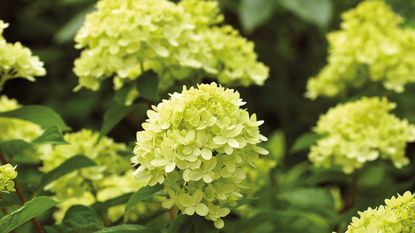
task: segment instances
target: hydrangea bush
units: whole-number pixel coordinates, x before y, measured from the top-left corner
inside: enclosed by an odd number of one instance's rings
[[[240,36],[238,32],[229,25],[222,25],[223,17],[216,1],[185,0],[175,3],[165,0],[141,0],[139,4],[129,0],[100,0],[97,4],[97,10],[88,15],[84,24],[77,34],[75,39],[77,48],[83,49],[80,57],[75,62],[74,70],[79,78],[79,87],[84,87],[94,90],[98,89],[102,80],[113,77],[114,86],[117,90],[127,83],[138,78],[147,70],[153,70],[158,74],[160,81],[160,88],[165,89],[172,85],[176,80],[191,79],[195,83],[205,76],[213,78],[224,84],[239,85],[247,86],[251,84],[262,85],[268,75],[268,68],[257,60],[253,44]]]
[[[221,228],[225,225],[221,218],[229,214],[230,210],[228,206],[235,205],[237,200],[241,197],[246,175],[244,167],[250,166],[250,162],[257,158],[259,154],[267,154],[266,150],[256,145],[267,139],[260,133],[258,127],[264,122],[256,120],[256,115],[251,115],[245,110],[241,108],[244,104],[238,93],[231,89],[226,89],[214,83],[200,85],[196,88],[185,89],[180,93],[175,93],[147,112],[148,118],[142,126],[144,130],[137,133],[137,144],[134,150],[135,156],[131,159],[138,167],[134,175],[146,185],[164,184],[166,198],[163,202],[164,208],[171,208],[175,206],[183,213],[187,215],[197,214],[213,221],[217,228]]]
[[[409,163],[409,161],[405,154],[406,143],[415,141],[415,126],[411,124],[406,120],[402,120],[390,113],[397,105],[389,101],[385,98],[373,97],[369,98],[365,97],[359,100],[339,105],[331,109],[325,114],[321,116],[314,131],[322,136],[315,145],[312,146],[309,156],[310,160],[316,165],[326,167],[338,166],[342,168],[344,172],[350,173],[357,169],[361,168],[366,162],[375,160],[380,158],[390,160],[398,169]]]

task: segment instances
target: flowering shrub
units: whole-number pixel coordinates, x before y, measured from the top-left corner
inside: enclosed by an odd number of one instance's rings
[[[15,171],[15,167],[9,164],[5,164],[0,166],[0,192],[11,192],[15,191],[14,187],[15,183],[13,181],[17,176],[17,172]]]
[[[368,82],[382,82],[385,88],[397,92],[403,92],[405,84],[415,82],[415,78],[413,74],[415,70],[415,29],[402,28],[403,18],[395,13],[381,0],[370,0],[364,2],[355,8],[343,14],[342,17],[343,21],[340,26],[341,30],[333,32],[328,34],[329,52],[328,63],[317,76],[312,78],[308,81],[306,96],[313,99],[319,96],[326,96],[330,97],[337,96],[343,93],[350,87],[360,87]]]
[[[369,208],[363,212],[359,212],[359,218],[353,217],[351,224],[348,227],[346,233],[375,232],[393,233],[397,232],[408,233],[413,232],[413,224],[415,220],[415,200],[414,195],[407,191],[402,195],[394,196],[390,199],[385,199],[385,206],[381,205],[375,209]]]
[[[134,175],[147,185],[163,184],[167,196],[163,203],[164,208],[176,206],[185,214],[190,215],[197,214],[213,221],[218,229],[224,226],[222,218],[229,214],[230,210],[226,206],[235,204],[235,201],[241,197],[240,191],[246,175],[244,168],[260,154],[267,154],[266,150],[255,145],[267,139],[260,134],[258,127],[264,122],[256,120],[256,115],[250,115],[247,111],[240,108],[244,103],[237,92],[224,88],[214,83],[200,85],[196,88],[183,89],[182,93],[175,93],[171,95],[169,100],[164,100],[147,113],[149,119],[142,125],[144,130],[137,133],[137,144],[134,150],[135,155],[132,159],[133,163],[139,165]]]
[[[114,76],[114,88],[119,89],[126,83],[139,78],[141,74],[148,70],[154,70],[160,78],[160,88],[165,89],[172,85],[175,80],[192,79],[196,82],[203,76],[207,76],[217,79],[221,83],[247,86],[251,84],[262,85],[268,75],[268,67],[257,61],[257,57],[253,50],[253,44],[240,36],[231,26],[220,26],[224,16],[220,14],[217,1],[184,0],[178,3],[174,3],[166,0],[142,0],[137,4],[130,0],[100,0],[97,4],[97,11],[88,15],[85,23],[78,33],[75,39],[77,48],[83,49],[81,57],[76,60],[74,70],[79,78],[79,86],[97,90],[102,80]]]
[[[326,114],[321,116],[314,131],[324,137],[318,141],[316,145],[312,146],[309,156],[310,160],[316,165],[325,167],[336,166],[340,166],[345,173],[350,173],[357,169],[361,168],[366,162],[375,160],[381,158],[391,160],[398,169],[410,162],[405,156],[405,149],[407,142],[415,142],[415,126],[410,124],[407,120],[401,120],[389,112],[396,107],[396,104],[390,102],[385,98],[371,97],[373,98],[363,98],[357,101],[341,104],[329,110]]]

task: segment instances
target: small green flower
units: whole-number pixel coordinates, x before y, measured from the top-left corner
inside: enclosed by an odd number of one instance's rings
[[[33,82],[35,76],[43,76],[47,73],[43,67],[43,62],[41,62],[37,56],[33,56],[30,50],[22,45],[21,43],[17,42],[13,44],[6,41],[3,37],[3,30],[8,27],[8,24],[0,20],[0,90],[5,82],[10,79],[17,78],[25,78]]]
[[[182,93],[175,93],[170,95],[170,99],[164,100],[147,112],[148,118],[142,126],[144,130],[137,132],[137,142],[132,160],[138,167],[135,173],[136,178],[147,185],[164,184],[165,197],[163,201],[163,207],[168,208],[175,206],[184,214],[190,215],[197,214],[215,222],[215,227],[222,228],[224,223],[221,218],[229,214],[229,209],[225,206],[232,206],[241,197],[245,187],[246,168],[258,159],[258,154],[267,154],[266,150],[256,145],[267,139],[260,134],[258,126],[264,122],[257,120],[255,115],[251,115],[240,107],[245,104],[240,98],[239,93],[231,89],[224,88],[213,83],[200,85],[196,88],[183,89]]]
[[[15,184],[13,180],[14,179],[17,177],[17,172],[15,171],[15,167],[9,164],[5,164],[0,166],[0,192],[14,192],[15,190],[14,188]]]
[[[369,208],[363,212],[359,212],[359,217],[353,217],[351,222],[347,229],[346,233],[367,233],[371,232],[394,233],[410,233],[414,232],[415,214],[415,196],[408,191],[401,195],[395,196],[390,199],[385,200],[385,205],[381,205],[375,209]]]
[[[390,102],[385,98],[372,97],[370,98],[365,97],[360,100],[339,105],[331,109],[325,114],[321,116],[314,131],[323,136],[315,145],[311,147],[309,158],[315,165],[325,167],[340,166],[345,173],[350,173],[360,168],[367,162],[381,158],[391,160],[398,169],[410,162],[405,156],[406,143],[415,141],[415,126],[411,124],[406,120],[401,120],[389,112],[396,107],[396,104]]]
[[[355,8],[346,12],[342,16],[343,21],[340,26],[340,30],[328,34],[329,53],[328,60],[328,64],[323,68],[319,74],[308,81],[306,96],[313,99],[319,96],[326,96],[330,97],[337,96],[345,92],[351,87],[360,87],[369,82],[381,82],[385,88],[397,92],[403,92],[406,84],[415,82],[415,36],[415,30],[402,27],[403,18],[393,12],[391,8],[382,0],[368,0],[361,3]]]
[[[155,71],[160,78],[159,84],[161,89],[167,89],[176,81],[187,79],[193,79],[195,83],[203,77],[216,78],[221,84],[240,85],[247,86],[251,84],[262,85],[268,76],[268,68],[263,64],[257,61],[253,43],[240,36],[238,32],[230,26],[223,26],[223,16],[220,12],[217,1],[183,0],[178,3],[165,0],[141,0],[137,2],[129,0],[100,0],[97,4],[97,10],[87,16],[85,23],[76,35],[76,48],[83,49],[80,57],[75,62],[74,71],[79,78],[78,88],[84,87],[94,90],[98,90],[102,80],[113,77],[114,88],[119,89],[125,84],[137,79],[146,71],[151,70]]]

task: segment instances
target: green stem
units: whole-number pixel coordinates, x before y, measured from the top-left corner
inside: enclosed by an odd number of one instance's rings
[[[351,209],[353,206],[355,202],[355,200],[357,189],[358,174],[356,173],[355,173],[352,178],[348,186],[346,191],[346,195],[344,201],[344,205],[340,212],[340,213],[344,213]]]
[[[173,207],[174,208],[169,209],[168,214],[169,214],[169,218],[170,222],[174,221],[177,215],[177,209]]]

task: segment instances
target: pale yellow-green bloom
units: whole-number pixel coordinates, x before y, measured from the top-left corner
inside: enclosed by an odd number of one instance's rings
[[[17,177],[17,172],[15,171],[15,167],[14,167],[10,164],[0,165],[0,192],[12,192],[16,190],[14,188],[15,184],[13,180],[14,179]]]
[[[390,199],[385,200],[385,205],[381,205],[375,209],[369,208],[363,212],[359,212],[359,217],[353,217],[352,221],[348,227],[346,233],[413,233],[415,230],[415,196],[408,191],[401,195],[395,196]]]
[[[53,192],[55,198],[59,201],[58,208],[54,215],[55,219],[61,221],[67,209],[74,205],[91,205],[98,201],[102,202],[125,194],[137,191],[142,186],[142,183],[134,179],[128,158],[122,156],[119,152],[127,150],[127,146],[121,143],[116,143],[111,138],[103,137],[96,145],[99,133],[84,129],[78,132],[65,134],[64,139],[70,144],[59,145],[55,145],[48,153],[44,153],[41,157],[43,164],[42,171],[47,172],[57,167],[68,159],[76,155],[84,155],[95,162],[96,166],[84,168],[64,176],[58,179],[48,186],[47,189]],[[123,216],[124,205],[120,205],[112,208],[105,214],[110,221],[115,221]],[[131,211],[127,217],[137,218],[136,214],[147,214],[144,212],[136,212],[141,209],[137,208]],[[144,210],[148,210],[156,208],[156,207],[146,205]]]
[[[7,43],[2,34],[4,29],[8,27],[8,24],[0,20],[0,90],[5,82],[10,79],[17,78],[25,78],[33,82],[35,76],[43,76],[47,73],[43,67],[43,62],[41,62],[37,56],[33,56],[30,50],[22,45],[20,42],[12,43]]]
[[[313,130],[322,137],[316,144],[311,147],[309,158],[315,165],[325,167],[340,166],[346,174],[360,168],[367,162],[379,159],[391,160],[398,169],[409,163],[409,159],[405,155],[406,143],[415,141],[415,126],[411,124],[405,119],[400,119],[390,113],[396,106],[396,104],[389,102],[386,98],[374,97],[369,98],[365,97],[359,100],[339,105],[331,109],[325,114],[321,116],[316,126]]]
[[[223,84],[247,86],[251,84],[262,85],[268,76],[268,68],[262,63],[257,61],[253,43],[240,36],[238,32],[230,26],[222,26],[223,17],[216,1],[183,0],[177,3],[165,0],[100,0],[97,4],[97,10],[88,15],[84,24],[77,34],[75,39],[77,48],[82,49],[81,56],[75,62],[74,70],[79,78],[78,88],[85,87],[96,91],[103,80],[113,77],[114,88],[119,90],[125,83],[130,83],[140,77],[145,71],[152,70],[156,72],[160,79],[159,87],[165,90],[178,80],[190,79],[195,83],[204,77],[216,79]]]
[[[393,12],[391,8],[382,0],[368,0],[361,3],[355,8],[346,12],[342,16],[342,22],[340,26],[340,30],[328,34],[329,51],[328,60],[328,64],[323,68],[319,74],[308,81],[306,96],[313,99],[319,96],[324,96],[331,97],[340,95],[352,87],[356,88],[361,87],[366,84],[373,85],[373,82],[382,83],[385,88],[397,92],[403,92],[405,84],[415,82],[415,30],[410,28],[404,28],[400,25],[403,23],[403,18]]]
[[[250,115],[246,110],[241,108],[245,103],[240,99],[239,93],[231,89],[226,89],[213,83],[200,85],[196,88],[185,89],[180,93],[172,93],[169,100],[164,100],[147,112],[148,118],[142,126],[144,130],[137,132],[137,142],[134,152],[136,156],[132,157],[132,162],[139,166],[135,172],[137,179],[148,185],[163,184],[166,197],[162,204],[166,209],[175,206],[184,214],[189,215],[197,214],[213,221],[217,228],[222,228],[224,224],[222,217],[228,215],[230,211],[227,207],[235,204],[242,195],[245,185],[246,173],[245,168],[258,158],[258,154],[267,154],[266,150],[256,145],[267,139],[260,134],[258,126],[264,122],[257,120],[255,115]]]

